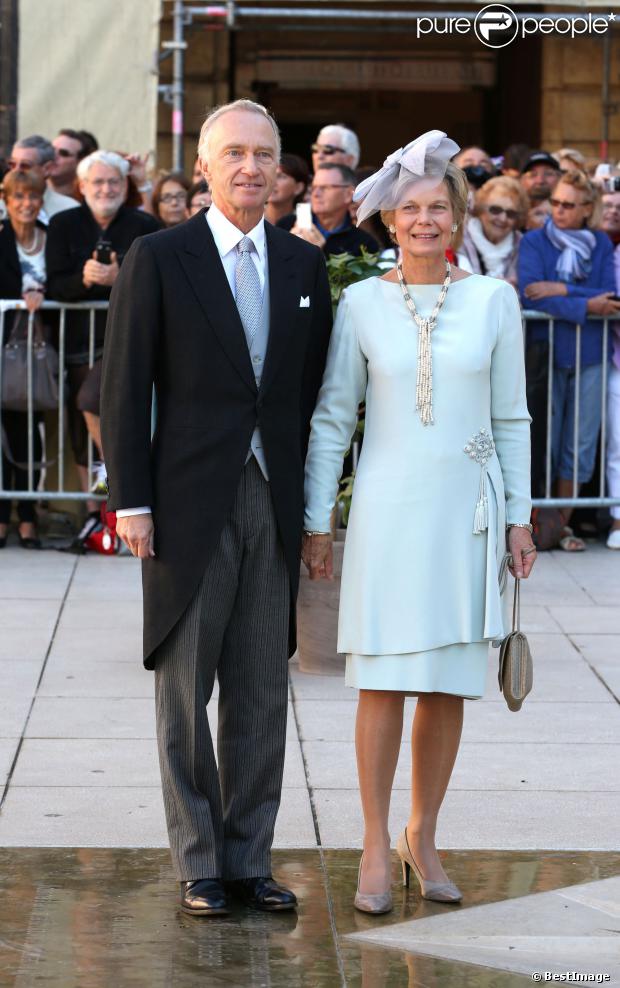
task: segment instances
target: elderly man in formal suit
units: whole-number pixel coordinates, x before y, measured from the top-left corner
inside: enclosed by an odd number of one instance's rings
[[[296,896],[271,878],[271,846],[281,790],[285,746],[288,659],[295,649],[295,612],[303,518],[303,467],[311,418],[323,372],[331,326],[330,296],[324,259],[317,248],[265,223],[262,210],[275,182],[280,146],[277,125],[262,106],[243,99],[212,111],[202,127],[198,151],[214,204],[179,226],[138,239],[129,251],[112,294],[104,356],[101,432],[109,479],[110,507],[118,511],[118,532],[143,565],[145,666],[155,670],[157,732],[165,808],[174,866],[181,885],[181,908],[197,916],[227,913],[230,894],[264,910],[294,909]],[[217,766],[206,711],[217,673],[219,686]],[[156,394],[156,428],[151,440],[151,392]]]

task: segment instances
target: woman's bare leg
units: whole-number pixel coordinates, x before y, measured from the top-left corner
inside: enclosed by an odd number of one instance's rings
[[[386,891],[390,883],[390,836],[388,830],[388,816],[392,786],[399,753],[402,734],[404,694],[395,692],[360,690],[358,703],[355,734],[357,763],[364,822],[364,852],[362,873],[360,877],[360,891],[366,894],[380,894]]]
[[[411,812],[407,826],[407,835],[410,849],[423,877],[431,881],[445,882],[447,879],[435,847],[435,835],[438,814],[446,792],[458,751],[462,731],[463,717],[463,698],[445,693],[430,693],[419,695],[412,730],[412,801]]]

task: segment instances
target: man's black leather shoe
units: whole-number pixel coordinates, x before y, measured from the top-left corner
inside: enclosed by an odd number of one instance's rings
[[[228,915],[230,911],[228,907],[226,893],[220,879],[201,879],[199,880],[181,882],[181,908],[185,913],[202,916],[219,916]]]
[[[233,895],[246,904],[265,911],[282,911],[294,909],[297,904],[297,898],[293,892],[279,884],[270,877],[256,877],[246,879],[227,881],[227,887]]]

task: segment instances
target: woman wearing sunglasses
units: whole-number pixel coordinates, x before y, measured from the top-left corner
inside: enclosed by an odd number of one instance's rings
[[[538,310],[554,318],[552,422],[552,469],[556,496],[565,499],[575,498],[581,485],[590,480],[594,470],[601,419],[603,368],[611,353],[603,353],[603,321],[590,318],[616,316],[620,311],[620,303],[613,300],[615,285],[612,244],[607,235],[597,229],[601,212],[599,192],[583,172],[574,171],[563,174],[550,197],[551,214],[542,229],[530,231],[522,239],[518,261],[520,294],[525,307]],[[573,509],[562,508],[564,528],[559,546],[566,551],[584,551],[585,543],[567,526]],[[549,324],[544,319],[530,323],[528,330],[528,348],[548,342]],[[577,380],[577,325],[581,326],[580,343],[580,376]],[[574,445],[577,449],[577,490],[574,490]],[[575,443],[574,420],[578,400],[578,437]],[[611,332],[608,336],[609,349],[611,345]]]
[[[528,206],[527,196],[519,183],[513,178],[501,176],[488,180],[477,192],[475,198],[474,215],[469,218],[464,234],[462,246],[457,256],[459,267],[472,273],[487,275],[505,280],[516,286],[517,282],[517,259],[521,234],[518,229],[525,224]]]

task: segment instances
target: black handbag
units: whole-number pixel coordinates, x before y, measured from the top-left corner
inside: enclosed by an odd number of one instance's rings
[[[32,406],[33,411],[57,410],[59,398],[59,368],[58,355],[52,345],[46,341],[44,328],[39,315],[35,312],[32,318],[32,327],[30,331],[30,318],[28,312],[20,312],[14,322],[8,340],[2,348],[1,389],[1,406],[8,410],[26,412],[28,408],[29,376],[31,380]],[[29,343],[31,347],[31,357],[30,368],[28,357]]]

